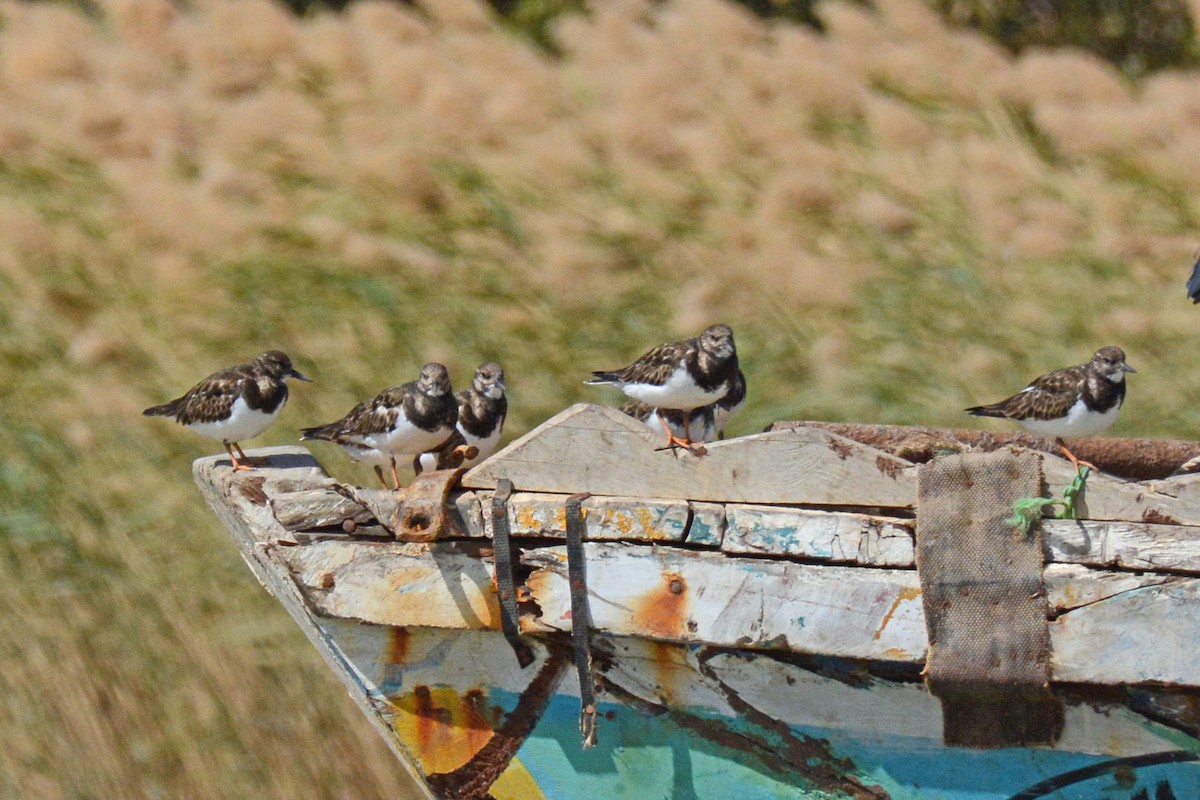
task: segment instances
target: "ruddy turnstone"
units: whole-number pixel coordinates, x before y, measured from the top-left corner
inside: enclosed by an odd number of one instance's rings
[[[1116,419],[1126,393],[1125,374],[1137,371],[1125,362],[1126,355],[1119,347],[1109,346],[1097,351],[1088,363],[1054,371],[1037,378],[1018,394],[993,404],[968,408],[966,412],[974,415],[1004,418],[1016,421],[1026,430],[1037,435],[1053,437],[1067,458],[1078,468],[1082,464],[1067,447],[1063,438],[1096,435],[1110,426]]]
[[[646,424],[648,428],[657,433],[666,428],[676,439],[684,439],[689,432],[693,443],[712,442],[716,437],[716,429],[715,416],[716,404],[702,406],[687,412],[675,409],[660,409],[649,406],[636,400],[628,400],[619,408],[622,412]],[[685,414],[687,418],[687,425],[685,430]]]
[[[1191,275],[1186,286],[1188,296],[1192,299],[1193,304],[1200,303],[1200,257],[1193,266]]]
[[[252,470],[251,464],[238,442],[256,437],[268,429],[288,399],[287,379],[311,380],[294,369],[288,356],[281,351],[270,351],[259,355],[250,362],[219,371],[207,377],[178,399],[146,409],[143,415],[169,417],[201,435],[221,440],[236,470]]]
[[[458,407],[458,419],[455,433],[437,453],[424,453],[421,459],[422,469],[444,468],[452,464],[450,457],[455,450],[473,448],[476,453],[453,466],[472,467],[488,457],[496,448],[502,431],[507,411],[506,389],[503,368],[497,362],[488,362],[479,366],[475,372],[470,388],[458,392],[455,396]]]
[[[738,374],[738,360],[732,331],[727,325],[711,325],[698,337],[657,346],[630,365],[620,370],[594,372],[589,384],[612,384],[618,386],[628,397],[654,408],[687,412],[716,402],[728,393]],[[677,444],[687,447],[691,446],[690,419],[685,416],[683,437],[676,436],[664,420],[663,427],[668,435],[668,447]]]
[[[398,455],[413,455],[415,472],[420,472],[419,459],[421,453],[442,446],[454,431],[458,413],[447,370],[440,363],[430,363],[423,366],[419,380],[386,389],[371,400],[358,404],[344,417],[328,424],[302,429],[301,439],[326,441],[338,444],[354,460],[372,465],[384,488],[399,489],[396,459]],[[381,468],[385,463],[390,466],[393,485],[388,487]]]
[[[714,421],[716,434],[718,439],[724,439],[725,429],[728,419],[744,405],[747,387],[744,373],[739,368],[729,391],[715,404],[714,413]]]

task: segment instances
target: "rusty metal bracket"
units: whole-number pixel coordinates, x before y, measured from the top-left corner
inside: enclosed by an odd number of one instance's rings
[[[584,523],[582,504],[591,494],[579,493],[568,497],[565,507],[568,573],[572,614],[572,638],[575,662],[579,682],[581,702],[580,727],[583,749],[589,749],[597,743],[596,724],[597,715],[590,643],[590,616],[583,545]]]
[[[509,479],[499,479],[491,502],[491,518],[493,537],[495,576],[500,604],[502,630],[522,669],[533,663],[534,655],[529,645],[520,638],[519,621],[514,573],[513,569],[515,561],[513,557],[510,527],[508,517],[508,502],[515,488]]]
[[[403,498],[393,518],[391,527],[398,540],[416,542],[430,542],[441,538],[445,532],[447,520],[446,508],[451,492],[466,471],[462,468],[453,470],[441,470],[423,473],[417,476],[410,485],[403,490]]]

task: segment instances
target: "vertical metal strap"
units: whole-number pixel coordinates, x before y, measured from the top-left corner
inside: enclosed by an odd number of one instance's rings
[[[590,618],[583,543],[584,523],[582,504],[591,494],[579,493],[569,497],[565,506],[569,585],[572,614],[572,640],[581,696],[580,730],[583,738],[582,747],[588,750],[596,744],[596,717],[595,684],[592,668],[589,636]]]
[[[524,668],[533,662],[534,655],[529,645],[520,638],[518,609],[513,568],[514,563],[508,514],[508,502],[514,490],[511,480],[500,478],[492,498],[491,513],[495,570],[503,634],[512,648],[520,666]]]

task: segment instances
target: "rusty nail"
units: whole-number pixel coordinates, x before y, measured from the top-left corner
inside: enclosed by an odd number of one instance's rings
[[[321,588],[326,589],[330,589],[334,587],[335,583],[335,579],[334,574],[330,572],[327,572],[322,574],[320,582]]]
[[[681,594],[684,589],[683,583],[678,579],[674,579],[670,582],[669,587],[670,591],[674,594]]]

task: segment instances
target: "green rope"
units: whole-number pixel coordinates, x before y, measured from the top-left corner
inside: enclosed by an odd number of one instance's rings
[[[1081,465],[1072,483],[1065,488],[1062,500],[1030,497],[1017,499],[1014,504],[1014,515],[1005,520],[1005,524],[1020,528],[1027,537],[1041,518],[1046,517],[1057,519],[1077,519],[1076,501],[1085,484],[1090,471],[1089,467]]]

